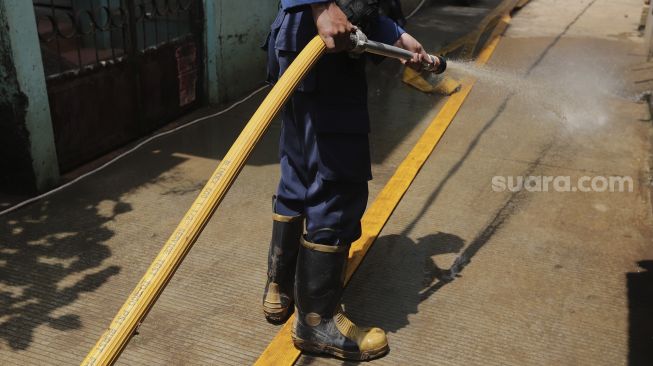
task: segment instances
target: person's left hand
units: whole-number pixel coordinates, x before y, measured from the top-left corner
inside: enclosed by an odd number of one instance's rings
[[[407,33],[403,33],[394,45],[401,48],[408,50],[414,53],[414,56],[411,60],[407,61],[402,60],[402,64],[403,63],[412,68],[418,71],[422,69],[424,63],[427,63],[431,64],[438,61],[431,58],[425,51],[420,43],[413,37]]]

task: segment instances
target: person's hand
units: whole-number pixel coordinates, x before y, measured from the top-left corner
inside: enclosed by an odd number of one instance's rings
[[[325,43],[327,48],[327,52],[338,52],[348,50],[351,46],[350,34],[356,29],[348,20],[347,17],[334,1],[329,3],[311,4],[313,16],[319,35]]]
[[[395,46],[405,49],[414,53],[413,59],[407,61],[403,60],[401,62],[412,68],[418,71],[422,69],[424,63],[432,64],[440,61],[432,59],[425,51],[420,43],[408,33],[403,33],[399,39],[395,42]]]

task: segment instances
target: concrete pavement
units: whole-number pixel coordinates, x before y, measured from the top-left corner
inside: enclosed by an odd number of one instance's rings
[[[495,83],[480,81],[392,217],[346,291],[344,304],[355,321],[388,329],[392,352],[378,364],[515,365],[585,365],[650,364],[651,350],[644,340],[651,336],[653,213],[651,206],[651,120],[648,105],[638,101],[638,94],[650,89],[653,67],[645,62],[643,42],[636,33],[641,0],[590,1],[534,0],[517,14],[490,63],[493,69],[526,78],[554,86],[534,96],[515,94]],[[48,199],[0,219],[0,358],[3,364],[75,364],[85,356],[154,257],[260,100],[259,96],[228,113],[158,141],[102,172]],[[279,329],[264,321],[259,304],[265,277],[266,250],[270,232],[270,198],[278,179],[276,147],[279,123],[274,124],[209,225],[119,361],[120,365],[185,364],[244,364],[253,362]],[[441,98],[418,93],[400,83],[398,65],[389,62],[370,70],[374,179],[370,186],[372,200],[442,105]],[[454,1],[436,3],[422,10],[409,28],[430,49],[436,49],[464,34],[465,28],[481,20],[499,1],[479,1],[471,8],[455,6]],[[496,176],[569,176],[572,182],[583,176],[633,177],[633,192],[494,192],[491,179]],[[341,364],[338,360],[302,356],[300,364]],[[551,110],[547,100],[557,84],[563,99],[554,97],[559,109]]]

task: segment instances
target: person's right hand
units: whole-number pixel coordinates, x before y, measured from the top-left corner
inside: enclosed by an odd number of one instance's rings
[[[439,60],[433,60],[424,49],[420,43],[413,37],[407,33],[403,33],[397,41],[395,42],[394,46],[402,48],[410,51],[414,53],[413,59],[406,61],[402,60],[401,62],[412,68],[417,71],[421,71],[425,63],[431,63],[435,62],[439,64]]]
[[[327,52],[338,52],[348,50],[351,46],[350,34],[356,29],[348,20],[347,17],[334,1],[329,3],[311,4],[313,16],[319,35],[325,43],[327,48]]]

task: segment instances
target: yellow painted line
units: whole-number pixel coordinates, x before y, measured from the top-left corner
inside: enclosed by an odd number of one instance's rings
[[[463,85],[462,89],[450,97],[435,118],[430,124],[406,158],[400,165],[388,182],[365,213],[361,221],[362,225],[362,236],[351,247],[348,260],[345,284],[349,281],[371,247],[400,201],[456,116],[472,89],[476,79],[468,78],[462,81]],[[267,365],[282,366],[293,365],[302,353],[294,347],[291,338],[291,331],[294,314],[283,326],[257,360],[254,365]],[[498,45],[502,35],[510,21],[509,9],[504,13],[492,36],[477,58],[476,65],[482,65],[486,64]]]
[[[274,118],[303,78],[325,51],[326,45],[317,35],[302,51],[266,97],[218,166],[192,205],[119,311],[107,329],[83,361],[81,365],[112,365],[126,346],[134,332],[152,307],[196,240],[235,180],[256,145],[260,140]]]
[[[473,37],[475,32],[473,32],[465,35],[461,37],[446,45],[445,47],[441,48],[438,54],[445,56],[462,47],[469,43],[471,38]]]
[[[464,59],[473,57],[473,52],[484,32],[501,20],[504,15],[508,13],[513,9],[523,7],[529,0],[505,0],[484,17],[474,29],[474,30],[448,44],[439,51],[440,54],[445,55],[449,54],[460,48],[464,48],[463,53],[459,56]]]

